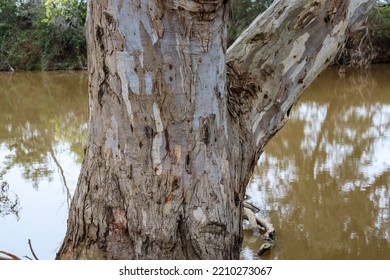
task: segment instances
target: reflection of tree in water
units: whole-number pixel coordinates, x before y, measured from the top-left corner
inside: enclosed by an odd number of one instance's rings
[[[3,181],[3,178],[1,173],[0,175],[0,217],[3,217],[12,214],[16,216],[18,220],[19,218],[19,210],[20,212],[19,200],[18,196],[9,193],[9,184],[5,181]]]
[[[372,74],[349,73],[341,80],[335,71],[328,71],[306,92],[301,103],[293,110],[289,124],[268,144],[262,157],[254,180],[263,197],[262,204],[270,210],[269,215],[275,215],[273,219],[281,223],[276,226],[281,234],[288,234],[300,248],[291,254],[296,258],[308,258],[307,250],[314,251],[315,258],[381,258],[390,258],[390,212],[390,167],[388,157],[390,153],[390,95],[390,85],[386,79],[390,74],[390,67],[374,67]]]
[[[76,73],[59,72],[55,73],[30,73],[0,74],[0,112],[0,151],[6,156],[0,163],[5,173],[15,166],[21,167],[23,178],[33,181],[33,187],[38,188],[39,181],[43,178],[52,179],[53,168],[51,162],[61,171],[57,156],[65,146],[75,156],[75,160],[81,164],[83,153],[83,147],[86,131],[87,109],[87,78],[84,72]],[[66,184],[65,176],[62,176],[62,182]]]

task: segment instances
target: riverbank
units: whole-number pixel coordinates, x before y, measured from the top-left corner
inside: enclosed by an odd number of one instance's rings
[[[49,71],[54,70],[79,70],[87,68],[87,55],[85,35],[85,28],[86,2],[81,0],[75,0],[64,3],[59,0],[45,1],[53,5],[44,5],[38,1],[28,1],[17,6],[14,0],[3,0],[0,4],[0,71],[39,70]],[[337,63],[344,66],[349,65],[360,66],[372,63],[390,63],[390,5],[374,7],[367,21],[367,27],[352,35],[337,57]],[[246,15],[240,14],[232,18],[229,34],[237,27],[234,21],[240,21]],[[61,5],[55,5],[56,1],[61,2]],[[229,38],[232,42],[235,38]]]
[[[365,66],[371,64],[390,63],[390,5],[384,6],[376,6],[371,12],[367,20],[367,24],[359,31],[351,35],[345,46],[340,52],[338,56],[337,63],[344,66],[348,65],[357,66]]]
[[[85,33],[86,1],[82,0],[73,0],[69,1],[57,0],[38,1],[38,0],[19,1],[11,0],[0,0],[0,70],[5,71],[32,70],[73,70],[86,69],[87,55]]]

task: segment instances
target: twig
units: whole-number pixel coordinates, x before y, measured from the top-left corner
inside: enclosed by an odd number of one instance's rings
[[[28,239],[28,244],[33,255],[35,259],[35,260],[39,260],[34,251],[32,247],[31,241],[32,240]]]
[[[21,260],[20,258],[15,255],[12,254],[4,251],[0,251],[0,254],[2,254],[6,255],[10,257],[9,259],[7,258],[1,257],[0,255],[0,260]]]
[[[61,167],[60,163],[55,155],[53,148],[50,145],[49,150],[49,152],[59,171],[61,179],[62,179],[63,186],[64,186],[66,191],[67,197],[68,209],[70,204],[71,198],[71,193],[66,181],[66,179],[63,168]]]
[[[260,211],[260,209],[251,203],[247,202],[249,201],[245,201],[244,200],[243,205],[245,208],[249,208],[251,210],[255,213],[256,213]]]

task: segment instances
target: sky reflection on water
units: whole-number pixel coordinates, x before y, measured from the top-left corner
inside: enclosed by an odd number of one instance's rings
[[[268,145],[260,159],[251,183],[247,191],[253,203],[264,209],[258,214],[266,218],[276,227],[278,238],[277,245],[266,258],[279,259],[390,259],[390,224],[389,220],[390,198],[390,85],[388,80],[390,69],[388,65],[374,66],[371,72],[365,73],[350,70],[344,78],[339,77],[336,69],[329,69],[308,89],[292,111],[290,120]],[[244,244],[242,257],[246,259],[256,258],[255,253],[263,242],[260,237],[255,240]]]
[[[390,66],[381,65],[364,74],[352,71],[348,72],[344,78],[339,77],[336,70],[330,68],[310,87],[292,111],[290,121],[272,140],[261,157],[247,192],[254,204],[261,208],[260,215],[268,219],[274,226],[277,232],[277,245],[266,258],[275,259],[390,259],[390,225],[389,218],[390,200],[390,83],[386,77],[390,77]],[[83,143],[85,138],[88,105],[86,72],[27,73],[0,73],[0,169],[1,179],[9,184],[8,196],[12,199],[17,195],[20,203],[20,221],[10,212],[0,216],[0,250],[8,251],[20,256],[31,255],[27,243],[30,238],[36,252],[41,259],[53,259],[65,233],[69,198],[75,188],[83,154]],[[241,258],[252,259],[262,243],[261,237],[251,231],[246,231]]]

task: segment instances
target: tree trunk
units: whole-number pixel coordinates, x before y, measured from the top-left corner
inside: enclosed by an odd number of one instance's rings
[[[101,0],[88,2],[87,35],[89,55],[89,85],[90,107],[89,130],[84,161],[69,213],[68,228],[63,244],[56,257],[60,259],[238,259],[242,240],[242,208],[245,189],[257,160],[265,144],[285,123],[290,109],[301,93],[326,66],[337,52],[351,26],[369,9],[374,1],[355,0],[337,1],[278,1],[249,27],[226,53],[226,32],[229,8],[225,0],[161,1],[156,0],[142,1]]]

